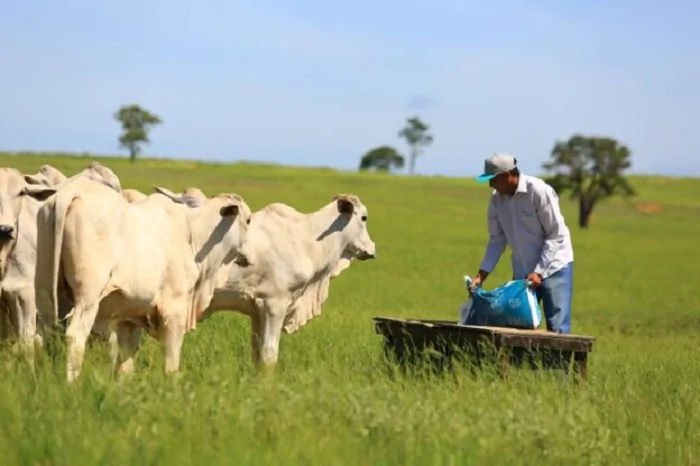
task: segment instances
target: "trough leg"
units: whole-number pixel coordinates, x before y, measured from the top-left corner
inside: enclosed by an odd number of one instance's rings
[[[577,374],[578,372],[577,382],[581,384],[586,383],[587,379],[587,368],[588,352],[576,352],[574,356],[574,364]]]

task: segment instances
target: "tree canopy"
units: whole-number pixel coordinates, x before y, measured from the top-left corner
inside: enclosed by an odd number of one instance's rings
[[[403,129],[401,129],[397,136],[404,138],[409,146],[411,151],[410,158],[409,173],[413,174],[415,169],[415,165],[417,157],[422,154],[423,148],[432,144],[434,137],[429,132],[430,127],[417,117],[411,117],[406,120],[406,124]]]
[[[373,169],[377,171],[382,171],[386,172],[392,169],[401,169],[404,167],[405,161],[404,157],[393,147],[384,145],[374,148],[366,152],[361,159],[359,169],[361,171]]]
[[[122,106],[113,116],[120,123],[123,129],[123,133],[119,138],[120,147],[128,150],[130,154],[130,161],[133,163],[141,152],[141,144],[146,144],[150,142],[149,133],[153,127],[162,123],[162,119],[158,116],[145,109],[135,104]]]
[[[552,149],[550,161],[543,164],[543,168],[549,172],[554,172],[552,176],[546,180],[558,193],[569,191],[572,199],[579,200],[579,227],[588,228],[591,214],[599,201],[616,195],[631,196],[636,194],[622,173],[631,167],[631,152],[625,145],[609,137],[592,137],[575,134],[565,141],[557,141]]]

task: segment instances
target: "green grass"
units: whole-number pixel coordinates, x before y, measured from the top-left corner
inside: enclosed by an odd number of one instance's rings
[[[113,383],[100,347],[88,353],[82,380],[74,387],[65,387],[63,366],[39,370],[36,380],[5,351],[0,352],[0,447],[3,464],[332,464],[395,465],[418,464],[454,465],[473,464],[700,464],[700,356],[700,294],[697,290],[697,258],[700,254],[699,180],[633,177],[640,198],[633,201],[612,200],[597,207],[589,232],[575,228],[576,207],[566,199],[562,207],[571,224],[576,256],[573,332],[598,337],[589,365],[589,384],[577,390],[553,375],[520,370],[507,383],[488,373],[476,377],[465,373],[453,378],[388,376],[383,368],[381,338],[373,332],[373,315],[457,320],[459,306],[467,298],[460,276],[477,270],[486,240],[485,210],[489,190],[469,180],[365,175],[248,164],[216,165],[171,161],[141,161],[133,166],[123,159],[104,159],[126,186],[149,191],[154,183],[176,190],[195,185],[209,194],[224,190],[240,193],[255,210],[277,200],[309,212],[328,202],[336,192],[357,193],[369,208],[369,230],[378,247],[378,260],[355,264],[333,283],[322,315],[293,335],[283,335],[277,373],[269,379],[255,375],[250,364],[249,321],[237,313],[220,313],[186,337],[180,378],[163,377],[159,345],[149,338],[138,358],[138,373],[131,379]],[[87,165],[87,158],[0,156],[0,164],[34,172],[41,163],[51,163],[70,175]],[[505,254],[486,286],[496,286],[509,278],[509,257]],[[660,212],[645,215],[635,208],[635,202],[658,203]]]

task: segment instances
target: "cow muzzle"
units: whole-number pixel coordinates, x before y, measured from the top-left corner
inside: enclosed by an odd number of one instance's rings
[[[247,256],[243,254],[238,254],[234,260],[233,262],[237,265],[241,267],[249,267],[251,264],[251,262]]]
[[[0,242],[6,242],[10,241],[14,239],[14,227],[9,225],[0,225]]]
[[[369,260],[371,259],[375,259],[377,256],[376,252],[372,253],[365,251],[361,251],[357,254],[356,258],[361,261]]]

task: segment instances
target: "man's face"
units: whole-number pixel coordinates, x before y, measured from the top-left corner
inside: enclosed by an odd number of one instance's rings
[[[489,186],[494,189],[500,194],[510,194],[512,190],[509,173],[502,173],[489,180]]]

